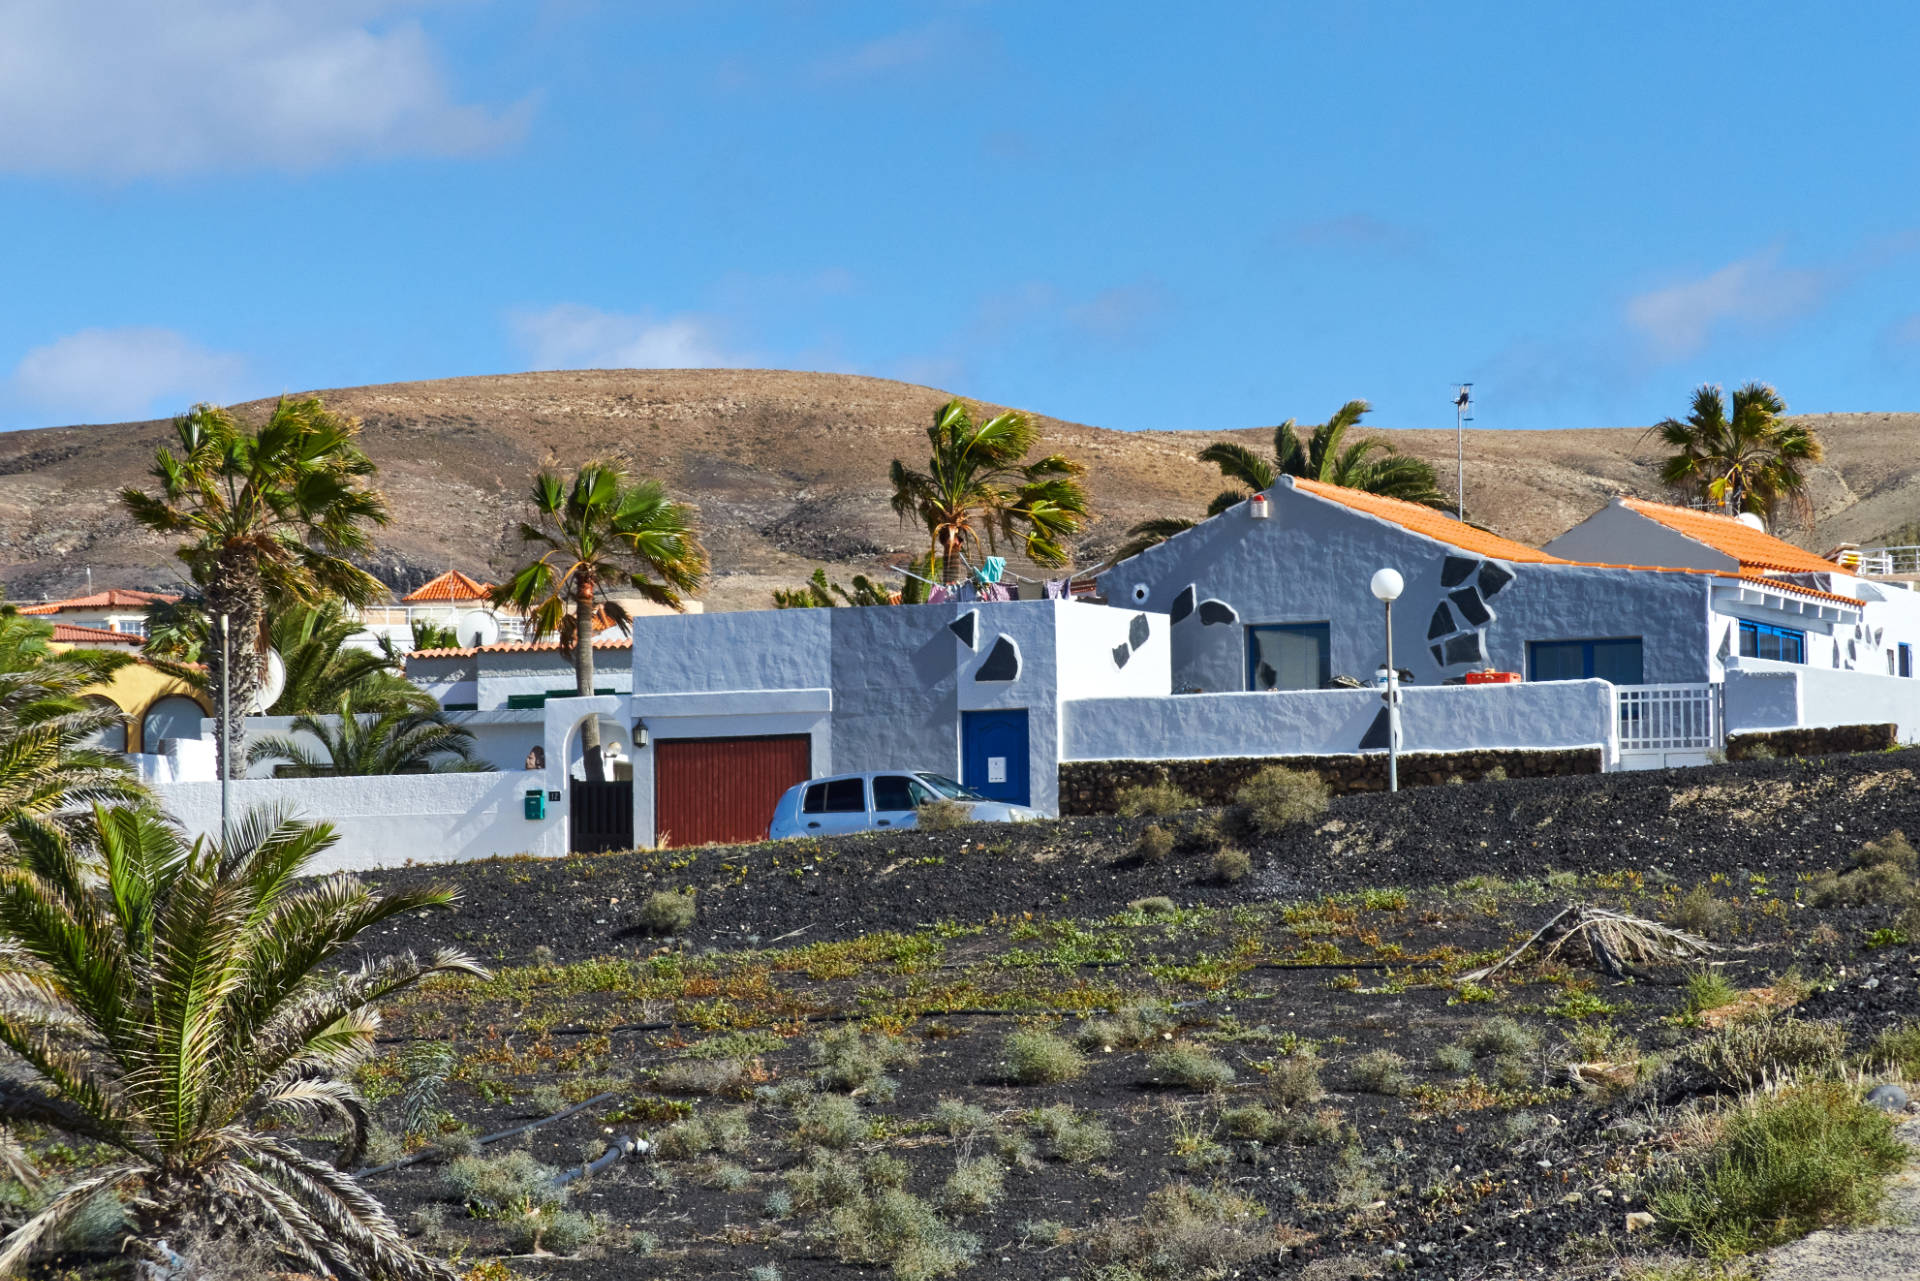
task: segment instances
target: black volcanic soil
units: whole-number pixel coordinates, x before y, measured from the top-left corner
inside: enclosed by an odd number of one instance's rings
[[[398,1002],[364,1082],[394,1127],[410,1054],[443,1040],[458,1056],[445,1119],[489,1134],[609,1092],[570,1118],[498,1144],[568,1167],[623,1136],[656,1139],[676,1117],[747,1107],[750,1140],[726,1155],[624,1162],[577,1185],[573,1206],[606,1216],[603,1239],[574,1258],[513,1257],[516,1274],[560,1278],[736,1278],[769,1263],[788,1281],[884,1275],[884,1266],[847,1261],[823,1210],[774,1211],[804,1153],[787,1089],[810,1079],[815,1038],[852,1026],[909,1048],[893,1094],[856,1092],[868,1135],[830,1159],[860,1167],[891,1158],[910,1192],[932,1200],[957,1163],[1029,1130],[1034,1109],[1065,1103],[1109,1128],[1112,1149],[1090,1161],[1013,1160],[997,1207],[944,1219],[978,1241],[967,1277],[1091,1277],[1098,1241],[1139,1215],[1153,1191],[1182,1183],[1246,1198],[1261,1211],[1243,1250],[1220,1246],[1221,1275],[1606,1276],[1661,1241],[1623,1226],[1675,1159],[1675,1112],[1702,1084],[1668,1068],[1613,1094],[1574,1087],[1566,1068],[1610,1028],[1610,1059],[1655,1061],[1703,1033],[1684,1014],[1683,974],[1657,971],[1620,983],[1576,965],[1467,983],[1464,972],[1503,953],[1569,901],[1673,920],[1696,886],[1712,896],[1717,961],[1736,988],[1761,988],[1791,971],[1814,983],[1797,1014],[1843,1022],[1856,1050],[1882,1029],[1920,1015],[1915,948],[1883,945],[1890,908],[1814,909],[1803,902],[1804,881],[1890,829],[1920,832],[1920,751],[1573,779],[1497,782],[1338,798],[1321,821],[1261,839],[1224,814],[1098,820],[403,870],[378,880],[456,884],[465,895],[455,912],[412,916],[370,941],[379,949],[460,944],[496,967],[491,984],[447,984]],[[1006,1078],[1005,1037],[1022,1026],[1073,1034],[1085,1018],[1148,997],[1174,1010],[1162,1041],[1095,1049],[1078,1081],[1018,1086]],[[479,1259],[506,1248],[501,1224],[467,1215],[434,1159],[365,1181],[433,1246]],[[1226,1109],[1274,1099],[1272,1081],[1301,1054],[1316,1054],[1328,1097],[1295,1113],[1327,1117],[1318,1141],[1251,1142],[1225,1132]],[[1495,1014],[1518,1022],[1538,1045],[1509,1063],[1442,1068],[1432,1052]],[[1234,1082],[1214,1095],[1172,1086],[1151,1059],[1170,1044],[1205,1048],[1234,1068]],[[694,889],[698,921],[678,940],[643,933],[635,908],[660,888]],[[988,1109],[993,1134],[952,1139],[929,1119],[946,1096]],[[1232,886],[1213,877],[1211,847],[1223,825],[1254,871]],[[1396,1093],[1373,1089],[1361,1056],[1383,1049],[1404,1058],[1406,1079]],[[739,1063],[737,1074],[698,1093],[670,1074],[717,1057]],[[1165,862],[1143,862],[1133,842],[1150,820],[1182,834]]]

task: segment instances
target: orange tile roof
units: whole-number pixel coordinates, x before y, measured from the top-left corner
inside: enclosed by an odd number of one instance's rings
[[[120,608],[143,607],[153,603],[174,603],[180,599],[179,595],[158,593],[130,589],[110,589],[86,596],[21,607],[19,613],[26,615],[49,615],[68,610],[100,608]]]
[[[1432,508],[1406,501],[1306,479],[1286,478],[1303,491],[1402,526],[1410,531],[1475,554],[1503,560],[1532,563],[1569,563],[1546,552],[1476,528]]]
[[[450,570],[426,583],[401,598],[402,602],[428,602],[486,600],[491,590],[491,585],[481,583],[459,572]]]
[[[128,645],[138,647],[143,644],[143,638],[135,634],[116,632],[109,630],[55,622],[50,640],[55,643],[89,646],[103,644]]]
[[[562,648],[557,641],[540,642],[505,642],[476,646],[413,650],[407,654],[407,658],[440,658],[472,656],[479,653],[534,652],[558,651]],[[631,648],[631,638],[595,640],[593,645],[594,650]]]
[[[1640,515],[1736,559],[1744,570],[1799,572],[1849,572],[1836,563],[1748,525],[1733,517],[1623,496],[1621,504]]]

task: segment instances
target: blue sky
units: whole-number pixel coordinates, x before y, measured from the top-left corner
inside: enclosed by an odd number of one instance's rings
[[[1694,383],[1772,380],[1797,411],[1920,409],[1920,118],[1911,71],[1920,7],[1905,5],[801,3],[649,0],[0,0],[0,218],[8,305],[0,311],[0,428],[127,419],[286,390],[541,368],[718,365],[837,370],[919,381],[1080,421],[1115,427],[1220,428],[1322,418],[1347,397],[1368,397],[1385,427],[1449,425],[1451,383],[1476,382],[1479,427],[1638,425],[1681,410]]]

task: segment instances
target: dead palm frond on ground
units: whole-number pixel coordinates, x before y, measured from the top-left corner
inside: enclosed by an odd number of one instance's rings
[[[1712,944],[1692,934],[1634,916],[1576,903],[1561,910],[1522,945],[1499,962],[1463,976],[1470,981],[1482,981],[1531,957],[1542,964],[1557,959],[1571,944],[1584,943],[1588,960],[1609,977],[1627,978],[1629,965],[1675,965],[1705,957],[1715,950]]]
[[[393,1281],[451,1278],[448,1268],[413,1249],[381,1207],[343,1172],[358,1157],[367,1130],[366,1106],[344,1074],[371,1048],[381,1000],[433,973],[484,973],[462,953],[402,954],[339,970],[323,969],[366,930],[407,912],[447,905],[453,895],[433,888],[377,894],[349,875],[301,881],[312,859],[335,842],[332,829],[254,813],[222,844],[192,843],[149,810],[98,808],[75,835],[30,820],[16,825],[17,860],[0,870],[0,1039],[15,1061],[0,1085],[0,1123],[41,1125],[114,1154],[73,1179],[0,1244],[0,1275],[14,1275],[68,1221],[103,1194],[121,1198],[129,1220],[124,1251],[171,1274],[200,1257],[257,1259],[256,1275],[289,1263],[317,1273]],[[267,1125],[316,1125],[339,1142],[338,1165],[327,1163]]]

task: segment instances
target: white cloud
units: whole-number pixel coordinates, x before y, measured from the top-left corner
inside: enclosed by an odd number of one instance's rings
[[[942,55],[971,49],[973,42],[963,32],[946,22],[938,21],[884,35],[833,53],[815,61],[812,68],[814,77],[821,81],[854,80],[884,75],[927,63]]]
[[[1784,267],[1780,263],[1781,251],[1777,247],[1731,263],[1707,275],[1636,295],[1626,305],[1626,321],[1653,349],[1657,359],[1682,360],[1700,352],[1717,332],[1727,328],[1752,328],[1782,323],[1811,312],[1825,301],[1839,281],[1831,272]]]
[[[725,349],[713,323],[699,316],[683,315],[661,319],[648,315],[610,313],[579,304],[560,304],[539,311],[518,313],[510,317],[510,326],[535,369],[743,367],[751,362]]]
[[[425,29],[398,11],[421,6],[413,0],[0,0],[0,170],[131,179],[261,167],[299,172],[363,156],[462,154],[496,145],[523,132],[530,104],[499,111],[456,101]]]
[[[177,411],[194,401],[225,402],[234,396],[247,365],[238,355],[208,350],[176,331],[161,327],[87,328],[28,351],[15,368],[9,385],[14,398],[52,418],[69,421],[121,421]]]

